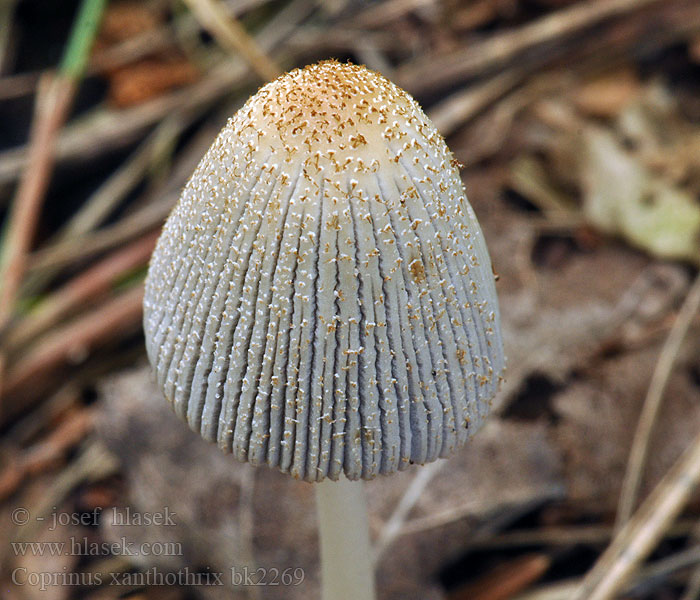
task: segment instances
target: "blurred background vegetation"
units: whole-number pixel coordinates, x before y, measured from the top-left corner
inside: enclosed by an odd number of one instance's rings
[[[142,281],[159,229],[194,167],[228,117],[265,82],[288,69],[331,57],[364,64],[401,85],[423,105],[461,164],[467,194],[482,224],[497,271],[509,371],[493,419],[457,457],[369,484],[380,598],[434,599],[700,598],[700,496],[693,493],[700,473],[700,316],[700,36],[700,4],[694,0],[0,0],[0,540],[0,597],[11,599],[314,598],[319,593],[312,488],[271,471],[240,465],[208,446],[175,419],[151,382],[141,331]],[[117,547],[90,552],[88,545],[56,553],[19,549],[16,542],[118,543],[123,539],[134,544],[175,543],[170,552],[131,555]],[[303,569],[304,582],[293,586],[240,586],[231,581],[231,568]],[[135,576],[156,573],[226,573],[223,586],[168,584]],[[176,527],[115,525],[114,514],[159,512],[176,511]],[[54,573],[45,591],[27,579],[30,573]],[[52,529],[53,514],[77,516]],[[17,519],[17,508],[27,509],[28,522]]]

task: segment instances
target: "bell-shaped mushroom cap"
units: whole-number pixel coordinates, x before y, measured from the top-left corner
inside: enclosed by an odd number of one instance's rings
[[[148,354],[163,392],[190,427],[242,461],[273,466],[304,480],[371,478],[449,455],[473,433],[488,414],[504,368],[498,306],[490,260],[481,230],[466,199],[456,163],[442,138],[412,97],[383,77],[363,67],[329,61],[292,71],[263,87],[230,119],[198,166],[164,228],[151,262],[146,285],[144,321]]]

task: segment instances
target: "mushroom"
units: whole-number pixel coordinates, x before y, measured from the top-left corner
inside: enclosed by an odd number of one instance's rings
[[[326,598],[342,576],[356,581],[362,574],[348,575],[346,566],[333,567],[338,551],[338,523],[331,513],[344,515],[339,543],[351,535],[368,545],[367,523],[362,490],[348,480],[370,479],[450,455],[477,430],[489,412],[505,367],[493,272],[484,238],[464,192],[457,163],[438,132],[412,97],[382,76],[361,66],[326,61],[287,73],[261,88],[228,122],[198,166],[163,229],[149,267],[144,304],[144,324],[148,354],[159,385],[177,413],[194,430],[240,460],[277,469],[318,485]],[[344,593],[355,600],[372,596],[371,575],[368,585]],[[357,555],[369,570],[369,551],[360,547]]]

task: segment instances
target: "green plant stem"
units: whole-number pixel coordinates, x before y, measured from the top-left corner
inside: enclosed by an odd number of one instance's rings
[[[81,78],[86,68],[89,56],[107,0],[83,0],[73,25],[69,40],[58,69],[60,75],[72,79],[77,79]]]
[[[342,476],[337,482],[327,480],[315,485],[319,524],[322,579],[322,600],[375,600],[374,579],[365,493],[362,481],[351,482]]]

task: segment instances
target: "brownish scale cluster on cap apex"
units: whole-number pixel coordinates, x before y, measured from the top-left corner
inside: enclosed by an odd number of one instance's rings
[[[327,150],[361,153],[364,147],[382,140],[382,136],[401,136],[401,132],[396,130],[397,121],[404,123],[412,122],[417,126],[416,114],[417,106],[410,96],[380,75],[361,66],[329,60],[290,72],[260,90],[257,105],[253,110],[258,113],[257,126],[279,138],[282,143],[308,151]]]

